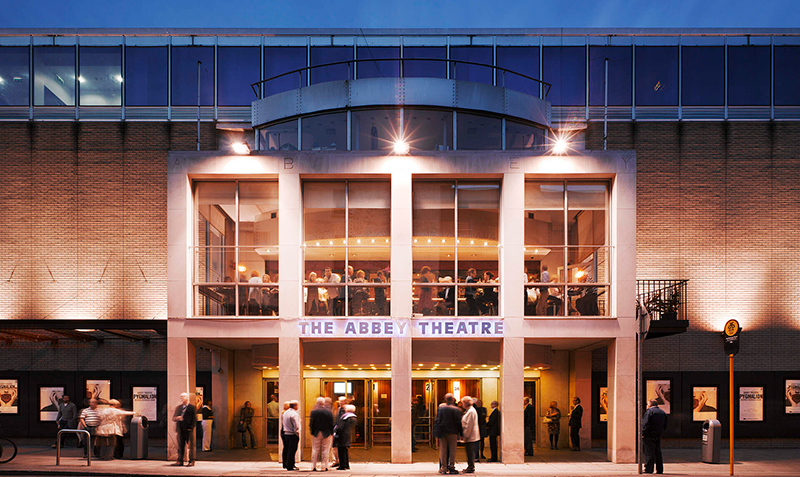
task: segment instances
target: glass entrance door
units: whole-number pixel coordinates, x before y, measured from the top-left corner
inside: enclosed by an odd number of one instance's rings
[[[391,445],[391,381],[386,379],[378,380],[367,380],[367,406],[365,411],[366,419],[366,433],[365,448],[369,449],[374,445]]]
[[[432,428],[434,421],[436,404],[436,390],[435,392],[436,381],[431,379],[418,379],[412,381],[412,406],[417,406],[417,414],[418,418],[416,423],[412,423],[413,434],[417,445],[427,444],[435,448],[436,444],[435,440],[432,436]]]
[[[264,390],[263,394],[264,398],[263,408],[265,417],[264,424],[265,428],[263,429],[267,445],[278,445],[279,419],[282,408],[279,397],[279,388],[277,379],[263,379]]]

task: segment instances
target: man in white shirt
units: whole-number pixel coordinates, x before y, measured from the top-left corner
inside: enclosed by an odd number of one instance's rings
[[[536,316],[545,316],[547,313],[547,303],[549,295],[549,289],[546,285],[542,287],[539,287],[540,294],[538,300],[536,308]],[[542,271],[540,278],[540,283],[549,283],[551,279],[549,274],[547,265],[542,265],[541,269]]]
[[[261,293],[262,287],[249,287],[248,296],[248,315],[259,315],[260,313]],[[261,284],[262,282],[259,276],[259,272],[256,270],[252,270],[249,283],[254,284]]]
[[[473,405],[474,401],[471,397],[467,396],[462,398],[462,406],[466,411],[462,417],[463,438],[466,451],[468,467],[462,473],[474,473],[475,470],[474,465],[478,450],[480,439],[481,439],[477,412]]]
[[[282,418],[282,437],[284,445],[283,454],[283,467],[287,470],[299,470],[295,465],[295,456],[298,448],[300,428],[300,421],[298,411],[299,403],[296,399],[290,402],[290,408],[284,412]]]
[[[343,316],[343,296],[341,292],[342,287],[336,286],[327,287],[329,302],[329,311],[331,315],[338,316]],[[323,282],[328,283],[337,284],[341,283],[341,276],[332,272],[330,268],[326,268]]]

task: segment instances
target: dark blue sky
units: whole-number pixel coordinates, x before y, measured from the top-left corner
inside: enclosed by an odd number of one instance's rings
[[[292,28],[361,27],[366,28],[417,27],[425,28],[582,27],[746,27],[797,28],[800,24],[800,0],[574,0],[570,1],[504,0],[268,0],[251,1],[231,0],[130,0],[125,2],[110,0],[2,0],[1,28],[61,27],[65,28],[112,27],[143,28],[149,27]]]

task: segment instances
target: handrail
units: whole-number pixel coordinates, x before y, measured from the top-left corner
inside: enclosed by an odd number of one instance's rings
[[[86,450],[87,462],[87,466],[91,466],[92,446],[91,438],[91,434],[85,429],[81,430],[71,429],[63,429],[58,431],[57,438],[56,449],[57,453],[56,458],[56,466],[60,465],[61,437],[63,433],[80,434],[85,434],[87,437]]]
[[[431,61],[470,65],[480,66],[497,70],[502,72],[503,88],[505,81],[505,73],[510,73],[534,82],[546,87],[544,92],[543,99],[546,99],[550,91],[552,85],[539,79],[502,67],[488,64],[462,60],[435,58],[376,58],[354,59],[303,67],[280,74],[251,84],[251,87],[257,99],[261,99],[261,95],[259,91],[256,87],[260,87],[270,81],[287,76],[295,74],[300,74],[300,79],[302,84],[302,72],[309,74],[311,69],[347,64],[362,62],[397,61],[401,62],[401,71],[403,70],[402,66],[405,61]],[[348,68],[348,79],[350,79],[350,72],[351,68]],[[404,74],[399,77],[406,77]],[[301,83],[300,88],[304,87]]]

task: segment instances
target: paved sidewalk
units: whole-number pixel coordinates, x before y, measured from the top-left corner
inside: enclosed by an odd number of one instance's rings
[[[258,452],[240,450],[220,451],[198,454],[198,462],[194,468],[172,466],[163,459],[163,449],[152,448],[151,460],[92,461],[91,467],[86,467],[86,460],[80,458],[82,449],[64,449],[60,466],[55,466],[55,450],[48,447],[24,447],[11,463],[0,465],[0,475],[25,476],[65,475],[76,476],[215,476],[234,477],[247,476],[317,476],[319,472],[310,472],[310,462],[299,462],[300,472],[285,472],[277,462],[266,460],[272,457],[268,451],[260,450],[265,460],[256,460]],[[476,475],[513,476],[545,475],[550,476],[628,476],[637,474],[637,464],[613,464],[605,461],[605,450],[595,450],[578,452],[537,450],[537,455],[524,464],[509,465],[483,462],[476,464]],[[742,476],[796,476],[800,474],[800,449],[743,449],[737,451],[735,474]],[[392,464],[384,462],[353,462],[349,471],[340,472],[335,470],[324,474],[329,477],[352,476],[438,476],[436,462],[416,462],[412,464]],[[726,476],[730,473],[727,462],[717,465],[700,463],[699,450],[665,449],[665,474],[693,476]],[[727,454],[725,450],[723,458],[727,461]],[[465,464],[459,463],[458,468],[463,468]]]

